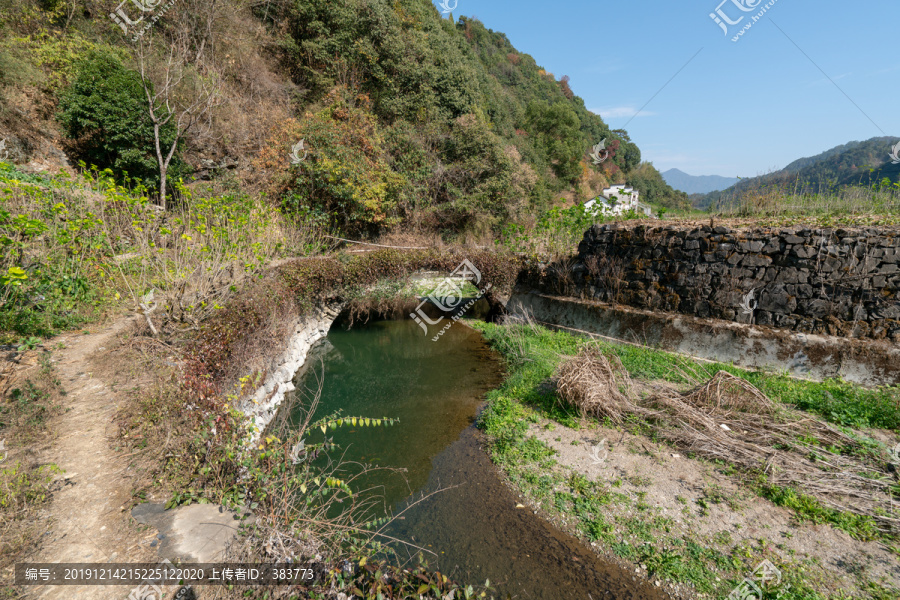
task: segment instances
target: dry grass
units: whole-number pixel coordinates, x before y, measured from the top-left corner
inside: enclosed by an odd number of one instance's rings
[[[826,423],[803,413],[778,405],[747,381],[721,370],[706,382],[683,394],[663,386],[655,386],[650,394],[640,394],[616,357],[609,359],[597,349],[589,346],[560,366],[557,384],[558,396],[584,413],[620,424],[630,417],[644,420],[656,435],[682,450],[712,460],[718,460],[749,473],[764,475],[769,485],[798,488],[801,492],[836,510],[872,518],[883,531],[896,532],[900,527],[890,489],[896,483],[883,464],[864,453],[858,441]]]
[[[396,229],[380,236],[375,242],[380,245],[403,248],[443,248],[447,246],[439,235],[432,232],[421,230],[405,230]]]
[[[628,390],[632,387],[627,373],[616,356],[612,358],[613,362],[597,349],[589,346],[579,356],[562,364],[558,371],[557,392],[565,401],[581,410],[584,416],[590,415],[601,419],[607,417],[614,423],[619,424],[623,423],[625,416],[639,410],[629,397]]]
[[[625,276],[625,258],[612,256],[591,256],[587,257],[585,265],[589,273],[597,282],[603,291],[605,301],[618,305],[621,301],[621,290],[628,285]]]
[[[53,437],[56,433],[50,427],[50,419],[61,414],[61,395],[63,391],[46,352],[29,351],[16,357],[17,363],[12,360],[4,360],[0,365],[0,461],[0,563],[12,565],[37,544],[47,527],[47,520],[39,518],[41,506],[50,499],[59,470],[55,464],[42,463],[37,449],[42,442]],[[8,580],[5,568],[0,574],[0,597],[6,597]]]
[[[730,198],[720,200],[717,212],[723,216],[736,216],[740,217],[761,216],[799,215],[807,217],[815,216],[856,215],[896,215],[900,210],[900,189],[897,185],[847,186],[835,191],[823,186],[795,183],[791,185],[773,185],[756,188],[742,193],[737,202]]]

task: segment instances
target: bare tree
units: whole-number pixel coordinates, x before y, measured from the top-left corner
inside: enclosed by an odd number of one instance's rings
[[[180,42],[172,43],[169,47],[164,65],[158,66],[153,65],[153,49],[152,36],[145,41],[142,37],[135,49],[149,114],[154,130],[155,149],[160,175],[159,204],[164,210],[167,206],[166,197],[167,173],[178,144],[192,129],[197,136],[208,134],[212,124],[212,110],[222,103],[221,88],[221,78],[217,70],[203,60],[202,51],[194,53],[190,62],[184,52],[178,52],[178,47],[185,47]],[[175,137],[165,148],[162,136],[163,130],[170,123],[174,123]]]

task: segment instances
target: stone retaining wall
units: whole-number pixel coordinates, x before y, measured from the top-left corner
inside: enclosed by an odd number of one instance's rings
[[[252,418],[257,429],[252,441],[255,441],[274,417],[286,393],[295,389],[292,381],[296,373],[304,364],[310,349],[319,340],[325,337],[334,321],[343,309],[344,304],[340,302],[332,302],[316,308],[301,317],[296,324],[285,349],[273,354],[262,385],[247,399],[237,407],[246,415]]]
[[[771,228],[733,229],[724,226],[680,227],[676,226],[656,227],[611,225],[593,225],[579,245],[578,261],[570,272],[569,292],[591,299],[646,309],[670,311],[700,317],[771,326],[804,332],[900,341],[900,229],[875,227],[846,229]],[[554,293],[561,293],[559,276],[554,284]]]

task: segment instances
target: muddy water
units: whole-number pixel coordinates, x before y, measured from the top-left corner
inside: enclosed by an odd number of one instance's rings
[[[601,560],[578,540],[561,533],[526,509],[516,509],[517,497],[508,489],[479,445],[478,433],[473,424],[485,393],[501,382],[500,363],[478,333],[457,322],[435,343],[412,321],[379,321],[347,329],[338,322],[318,349],[324,365],[301,375],[297,387],[313,390],[323,381],[317,417],[340,411],[349,416],[400,417],[400,424],[385,428],[370,427],[344,428],[329,433],[340,446],[345,460],[405,470],[403,474],[390,470],[376,470],[353,484],[378,500],[379,509],[402,514],[386,532],[437,553],[426,558],[431,566],[464,583],[480,583],[490,578],[496,597],[539,599],[659,599],[667,597],[652,586],[636,583],[631,573]]]

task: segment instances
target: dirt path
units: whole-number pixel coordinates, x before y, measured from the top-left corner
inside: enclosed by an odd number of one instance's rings
[[[85,334],[67,334],[49,341],[47,347],[56,348],[63,343],[66,348],[53,351],[53,366],[66,394],[62,398],[64,413],[54,419],[49,430],[56,432],[39,451],[42,463],[55,463],[64,471],[52,500],[43,515],[51,523],[38,549],[29,557],[29,562],[91,563],[155,561],[155,552],[150,548],[148,534],[142,534],[124,509],[130,499],[129,455],[121,455],[110,447],[109,438],[117,403],[116,395],[100,380],[92,375],[91,355],[113,344],[115,336],[129,325],[129,319],[120,319],[110,326]],[[26,597],[44,600],[81,598],[95,600],[121,600],[127,597],[133,586],[46,586],[26,588]]]

